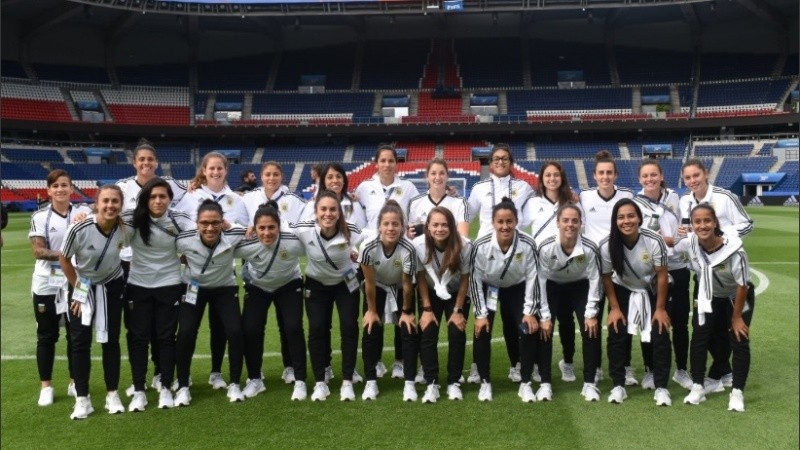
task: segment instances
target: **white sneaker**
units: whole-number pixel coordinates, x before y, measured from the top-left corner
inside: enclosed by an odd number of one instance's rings
[[[647,370],[642,380],[641,387],[644,389],[648,390],[652,390],[656,389],[654,381],[654,377],[652,371]]]
[[[403,402],[416,402],[418,398],[418,395],[415,388],[415,383],[412,381],[405,381],[404,385],[403,394]]]
[[[179,387],[179,383],[176,377],[172,382],[171,389],[174,392],[178,391]],[[191,377],[189,377],[188,382],[188,387],[191,387],[193,384]]]
[[[686,370],[679,369],[675,371],[672,380],[679,384],[682,387],[686,389],[692,389],[693,385],[692,379],[689,375]]]
[[[125,391],[125,395],[130,398],[131,397],[133,396],[136,391],[135,387],[132,383]]]
[[[420,366],[414,380],[416,384],[426,384],[426,381],[424,375],[424,371],[423,367]]]
[[[721,381],[723,385],[723,386],[728,388],[732,387],[733,379],[733,374],[729,373],[722,376]]]
[[[228,385],[223,378],[222,374],[219,372],[212,372],[209,377],[208,384],[212,386],[212,389],[218,390],[219,389],[225,389]]]
[[[613,403],[622,404],[627,397],[626,389],[622,386],[615,386],[612,390],[608,398],[608,403]]]
[[[520,363],[518,363],[514,366],[509,368],[508,379],[512,381],[513,382],[517,383],[521,382],[521,378]]]
[[[743,392],[739,389],[733,388],[730,393],[729,398],[728,410],[730,411],[745,412],[744,399]]]
[[[439,390],[441,386],[434,384],[429,384],[426,389],[424,396],[423,394],[422,403],[436,403],[440,395]]]
[[[323,382],[317,382],[313,390],[311,397],[311,401],[325,401],[330,394],[330,391],[327,385]]]
[[[137,411],[141,412],[145,411],[145,408],[148,404],[146,396],[144,391],[136,391],[133,396],[128,408],[128,412],[137,412]]]
[[[240,402],[244,401],[245,397],[241,389],[239,384],[235,383],[231,383],[227,385],[227,396],[231,403]]]
[[[658,388],[655,390],[654,399],[657,406],[672,406],[671,396],[669,392],[666,388]]]
[[[174,407],[189,406],[192,399],[190,392],[189,387],[183,387],[178,389],[174,398]]]
[[[480,387],[478,395],[478,401],[492,401],[492,387],[491,383],[487,382],[483,382]]]
[[[534,366],[532,374],[532,381],[537,382],[541,382],[541,376],[540,376],[538,364],[534,364]]]
[[[357,384],[363,382],[363,378],[358,372],[356,369],[354,369],[351,381],[353,385],[354,384]]]
[[[459,383],[449,384],[447,389],[448,399],[451,400],[463,400],[463,394]]]
[[[697,384],[693,384],[691,388],[690,392],[684,399],[684,404],[698,405],[706,400],[705,391],[703,385]]]
[[[167,388],[162,386],[162,388],[159,392],[159,398],[158,409],[169,409],[174,407],[174,399],[171,390]]]
[[[242,390],[242,394],[247,398],[253,398],[262,392],[266,391],[266,389],[262,378],[256,379],[248,379],[244,389]]]
[[[105,402],[105,408],[109,414],[113,414],[122,413],[125,411],[125,407],[123,405],[117,392],[115,391],[107,394]]]
[[[159,373],[160,374],[155,374],[151,383],[151,387],[157,391],[157,392],[161,391],[161,386],[162,388],[161,381],[161,374]]]
[[[295,382],[295,378],[294,371],[293,367],[285,367],[283,370],[281,377],[283,381],[287,384],[291,384]]]
[[[325,383],[328,383],[330,380],[335,378],[334,372],[333,371],[332,366],[328,366],[325,368],[325,372],[324,377]]]
[[[719,392],[724,392],[724,386],[721,380],[718,380],[706,377],[705,379],[704,386],[705,393],[707,394]]]
[[[470,367],[470,371],[466,381],[471,384],[479,384],[481,380],[480,377],[476,363],[472,363]]]
[[[587,402],[596,402],[600,400],[600,392],[596,385],[592,383],[584,383],[581,394]]]
[[[291,398],[292,401],[304,401],[307,397],[307,389],[305,381],[295,381],[294,386],[293,392]]]
[[[536,397],[538,401],[552,401],[553,391],[550,383],[542,383],[536,393]]]
[[[364,390],[362,394],[362,400],[366,401],[371,400],[376,400],[379,393],[378,385],[376,380],[368,380],[365,385]]]
[[[632,366],[625,366],[625,386],[633,386],[640,385],[636,377],[635,370]]]
[[[355,395],[353,387],[353,383],[346,380],[345,379],[342,383],[340,390],[340,401],[355,401]]]
[[[562,374],[562,381],[570,382],[574,382],[576,380],[576,376],[575,376],[573,364],[567,363],[562,359],[558,364],[560,370]]]
[[[49,386],[41,388],[38,403],[39,406],[48,406],[53,404],[54,398],[54,389],[52,386]]]
[[[525,403],[531,403],[536,401],[536,396],[533,392],[532,387],[530,382],[525,383],[520,383],[518,390],[518,397]]]
[[[67,395],[70,397],[77,398],[77,394],[74,382],[72,382],[68,384]]]
[[[596,370],[595,377],[595,384],[597,384],[603,380],[604,378],[603,369],[598,367]]]
[[[376,374],[377,378],[381,378],[385,376],[385,375],[388,371],[385,365],[382,361],[379,361],[376,365]]]
[[[402,379],[404,378],[404,368],[403,363],[399,361],[395,361],[392,365],[392,371],[391,378]]]
[[[74,406],[73,411],[70,416],[70,419],[76,420],[81,419],[86,419],[90,414],[94,412],[94,408],[92,406],[90,398],[86,397],[76,397],[76,402]]]

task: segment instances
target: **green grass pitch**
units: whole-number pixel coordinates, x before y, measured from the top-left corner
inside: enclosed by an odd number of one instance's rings
[[[603,402],[587,404],[580,395],[581,383],[562,383],[556,364],[562,355],[557,336],[554,348],[554,402],[522,404],[516,395],[517,385],[507,380],[508,360],[496,326],[492,365],[494,402],[478,403],[476,385],[464,385],[464,402],[449,402],[445,396],[435,405],[402,403],[402,380],[379,379],[380,393],[377,402],[360,401],[363,385],[356,385],[357,401],[341,404],[337,395],[341,378],[338,354],[333,358],[337,377],[331,383],[332,396],[325,403],[290,402],[291,387],[281,382],[276,328],[271,317],[268,325],[264,368],[267,392],[239,404],[230,404],[222,391],[213,391],[206,383],[210,361],[201,355],[193,365],[194,382],[192,407],[158,411],[156,392],[148,389],[148,411],[110,416],[102,409],[104,392],[101,362],[93,362],[91,385],[96,412],[86,421],[68,420],[74,401],[66,396],[67,373],[63,334],[58,346],[54,378],[56,402],[46,409],[36,406],[39,387],[35,358],[35,324],[30,297],[30,282],[33,260],[27,236],[29,214],[12,214],[9,227],[3,231],[1,310],[1,447],[21,449],[64,447],[99,448],[288,448],[512,448],[535,447],[564,448],[746,448],[798,449],[798,208],[764,207],[748,210],[755,221],[755,232],[745,240],[756,284],[765,289],[758,297],[752,329],[752,367],[745,394],[747,412],[738,414],[727,411],[728,394],[714,394],[701,406],[682,405],[686,391],[670,381],[674,406],[657,409],[650,392],[637,387],[628,388],[629,398],[623,405],[611,405],[604,401],[612,385],[607,377],[600,385]],[[130,384],[130,368],[126,357],[122,363],[121,391]],[[209,354],[205,324],[198,340],[197,353]],[[641,354],[634,345],[634,363],[640,376],[642,371]],[[392,360],[391,344],[385,347],[383,361],[389,366]],[[580,372],[580,345],[577,345],[576,371]],[[440,362],[444,374],[446,352],[443,347]],[[467,369],[471,359],[471,343],[467,350]],[[339,344],[334,321],[334,348]],[[604,345],[603,366],[608,368]],[[358,370],[364,373],[359,353]],[[391,343],[391,332],[387,332],[386,344]],[[97,345],[92,356],[101,355]]]

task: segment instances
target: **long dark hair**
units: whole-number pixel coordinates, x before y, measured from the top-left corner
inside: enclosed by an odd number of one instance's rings
[[[691,210],[690,217],[693,216],[696,211],[701,210],[706,210],[710,212],[715,223],[714,234],[717,236],[721,236],[724,234],[720,227],[720,223],[715,211],[713,207],[707,203],[703,203],[697,205]]]
[[[330,190],[325,184],[325,176],[331,171],[335,171],[341,174],[343,178],[342,194],[342,198],[346,197],[351,200],[352,200],[348,192],[349,190],[348,177],[346,172],[342,165],[338,163],[329,163],[321,168],[318,173],[319,177],[318,184],[318,191]]]
[[[641,226],[643,221],[642,211],[632,199],[626,198],[618,201],[613,207],[611,217],[611,224],[608,247],[613,269],[621,278],[625,272],[624,257],[624,244],[622,235],[616,223],[617,214],[620,208],[627,205],[632,205],[639,219],[639,226]]]
[[[559,205],[563,205],[572,202],[572,198],[573,194],[567,179],[566,173],[561,164],[555,161],[547,161],[541,166],[539,173],[539,181],[536,189],[539,196],[546,198],[546,189],[543,182],[545,170],[549,167],[555,167],[559,172],[561,180],[561,184],[558,189],[558,201]]]
[[[138,231],[140,236],[145,245],[150,246],[150,238],[151,234],[149,202],[153,189],[157,187],[162,187],[166,189],[168,197],[172,202],[174,195],[169,183],[160,177],[156,177],[145,184],[142,188],[137,199],[136,207],[133,212],[133,228]]]
[[[427,255],[424,264],[428,264],[433,260],[436,249],[434,240],[428,228],[433,214],[438,213],[444,215],[450,232],[445,244],[445,248],[442,262],[439,271],[439,275],[444,273],[448,268],[453,273],[460,270],[461,260],[461,253],[463,245],[460,234],[458,233],[454,217],[450,209],[438,206],[431,209],[428,214],[424,230],[426,251]]]
[[[342,209],[340,200],[334,191],[327,190],[322,190],[317,194],[314,205],[315,216],[316,216],[317,206],[322,198],[333,198],[336,202],[339,213],[339,218],[336,225],[337,232],[341,232],[349,246],[351,234]]]

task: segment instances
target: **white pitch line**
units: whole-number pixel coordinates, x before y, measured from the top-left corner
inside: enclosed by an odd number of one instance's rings
[[[758,285],[755,289],[754,293],[756,297],[765,291],[766,291],[769,286],[770,282],[768,277],[763,273],[757,270],[750,267],[750,271],[759,281]]]

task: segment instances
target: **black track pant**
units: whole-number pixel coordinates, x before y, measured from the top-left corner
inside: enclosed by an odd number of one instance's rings
[[[33,305],[37,326],[37,335],[36,358],[40,381],[51,381],[55,356],[55,347],[59,339],[60,329],[60,320],[65,317],[65,314],[56,314],[55,309],[55,295],[39,295],[33,294]],[[65,337],[67,341],[67,355],[68,367],[70,378],[73,378],[72,355],[72,344],[70,338],[70,328],[67,323],[65,330]]]
[[[460,331],[453,323],[448,323],[453,313],[453,309],[456,304],[456,294],[451,292],[451,299],[443,300],[437,297],[434,289],[428,289],[434,316],[438,323],[430,323],[427,328],[421,331],[421,338],[420,351],[426,384],[439,384],[439,352],[438,348],[440,328],[446,327],[448,340],[447,385],[458,383],[463,371],[465,357],[466,335],[469,324],[465,324],[465,331]],[[465,318],[469,318],[469,301],[466,301],[462,312]]]
[[[307,276],[306,283],[306,309],[309,325],[309,336],[308,343],[314,377],[316,382],[324,381],[325,368],[330,362],[330,339],[333,308],[335,303],[339,314],[342,360],[342,369],[343,379],[350,381],[356,364],[359,328],[358,322],[359,306],[359,291],[351,293],[344,281],[332,286],[327,286]]]
[[[548,300],[551,312],[558,322],[562,324],[568,320],[571,325],[573,314],[577,319],[582,338],[583,372],[584,382],[594,383],[595,374],[601,358],[601,341],[600,336],[590,337],[584,327],[585,319],[584,317],[588,299],[589,287],[589,280],[583,280],[561,284],[548,280],[546,285]],[[564,361],[572,365],[575,348],[574,325],[566,331],[563,331],[563,327],[559,326],[560,337],[564,351]],[[602,328],[601,318],[602,314],[602,307],[598,304],[598,328]],[[543,365],[549,366],[551,362],[546,360],[544,364],[540,363],[539,368],[541,377]]]

